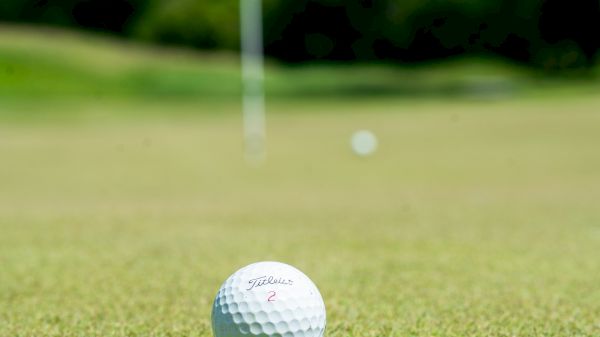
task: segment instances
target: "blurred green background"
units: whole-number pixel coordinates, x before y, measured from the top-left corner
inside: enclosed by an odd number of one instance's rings
[[[462,97],[495,98],[529,94],[566,86],[576,91],[596,91],[598,48],[597,32],[600,28],[600,6],[598,1],[583,1],[574,6],[556,0],[500,1],[399,1],[395,0],[346,2],[329,0],[294,1],[264,0],[265,49],[268,59],[267,91],[270,97],[362,97],[453,98]],[[237,54],[240,34],[238,1],[158,0],[119,0],[23,1],[7,0],[0,5],[0,95],[6,99],[31,96],[53,98],[68,96],[86,97],[171,98],[178,100],[216,99],[220,98],[237,99],[240,90]]]
[[[489,0],[443,1],[364,0],[351,2],[335,0],[302,0],[298,1],[264,0],[266,52],[273,57],[290,62],[322,60],[416,62],[468,54],[496,55],[551,71],[586,68],[595,63],[599,45],[597,33],[600,28],[600,4],[594,0],[578,1],[575,5],[559,0]],[[0,21],[42,24],[107,32],[130,39],[166,44],[175,44],[215,50],[236,50],[239,44],[238,0],[211,1],[205,0],[5,0],[0,6]]]

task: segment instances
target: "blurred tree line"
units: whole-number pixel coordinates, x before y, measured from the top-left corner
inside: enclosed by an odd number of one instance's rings
[[[495,54],[552,71],[587,68],[594,64],[600,45],[600,0],[359,0],[353,1],[331,0],[264,0],[266,50],[269,55],[288,62],[299,62],[313,60],[338,60],[365,61],[374,60],[416,62],[464,54]],[[168,44],[182,44],[204,49],[238,49],[239,29],[238,0],[1,0],[0,5],[0,21],[38,23],[107,31],[130,38]]]

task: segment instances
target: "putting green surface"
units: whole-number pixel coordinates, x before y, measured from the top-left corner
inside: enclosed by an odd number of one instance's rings
[[[600,99],[590,98],[494,102],[323,101],[315,103],[281,101],[270,106],[269,161],[261,168],[246,167],[241,156],[241,125],[236,104],[146,104],[120,103],[37,107],[52,117],[75,110],[82,118],[23,120],[8,117],[0,126],[0,337],[37,336],[210,336],[211,302],[222,281],[238,268],[255,261],[274,260],[290,263],[305,271],[320,288],[328,309],[327,337],[437,336],[600,336],[600,122]],[[351,133],[364,127],[378,134],[381,149],[371,158],[357,158],[348,150]],[[133,111],[148,118],[113,117]],[[2,107],[7,116],[18,115]]]

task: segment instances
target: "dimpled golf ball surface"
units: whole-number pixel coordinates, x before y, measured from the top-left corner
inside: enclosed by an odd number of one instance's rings
[[[286,264],[275,262],[261,262],[244,267],[229,277],[221,287],[215,299],[212,312],[212,320],[214,337],[230,337],[253,336],[276,337],[322,337],[324,332],[326,323],[325,305],[320,293],[315,285],[307,276],[297,269]]]

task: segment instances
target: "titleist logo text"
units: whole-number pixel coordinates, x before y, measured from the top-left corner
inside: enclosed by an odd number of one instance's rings
[[[249,286],[250,287],[245,290],[250,290],[267,285],[293,285],[293,280],[281,278],[279,278],[272,276],[263,276],[258,278],[252,279],[248,282]]]

